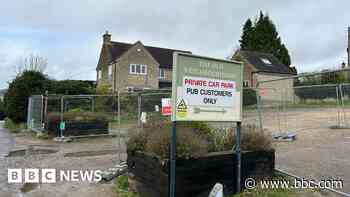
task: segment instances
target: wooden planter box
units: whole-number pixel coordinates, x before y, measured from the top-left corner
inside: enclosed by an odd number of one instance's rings
[[[89,135],[104,134],[108,134],[108,121],[99,121],[83,122],[75,121],[73,122],[66,122],[65,125],[64,136],[74,136]],[[47,130],[49,131],[49,135],[54,136],[60,136],[59,122],[52,122],[47,125]]]
[[[227,152],[221,152],[211,153],[198,158],[184,159],[178,159],[176,162],[176,196],[187,197],[203,196],[207,197],[213,186],[218,182],[224,185],[224,191],[225,195],[229,195],[233,194],[237,191],[236,184],[236,171],[237,161],[234,152],[229,151]],[[141,194],[142,197],[168,197],[169,169],[170,165],[168,160],[161,160],[156,156],[151,154],[140,152],[128,152],[128,157],[127,162],[131,172],[134,176],[136,188]],[[242,187],[244,187],[244,180],[249,177],[273,176],[274,171],[275,151],[253,151],[251,152],[242,152],[241,181]]]

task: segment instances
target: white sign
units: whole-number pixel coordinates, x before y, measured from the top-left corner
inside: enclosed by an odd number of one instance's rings
[[[171,114],[171,99],[169,98],[162,98],[161,103],[162,101],[162,115],[166,116],[170,116]]]
[[[180,53],[175,53],[174,56],[172,84],[172,97],[174,101],[172,104],[172,121],[242,121],[242,93],[243,63],[207,57],[203,57],[190,54]]]

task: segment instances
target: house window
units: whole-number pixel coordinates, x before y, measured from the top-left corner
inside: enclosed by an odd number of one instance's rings
[[[112,80],[112,72],[113,68],[112,65],[109,65],[108,70],[108,79],[111,80]]]
[[[129,73],[131,74],[142,75],[146,75],[147,73],[147,65],[139,64],[130,64],[129,67]]]
[[[243,87],[249,87],[249,80],[244,80],[243,83]]]
[[[264,64],[271,65],[272,64],[269,59],[265,58],[261,58],[261,60]]]
[[[163,69],[159,69],[159,78],[161,79],[165,79],[165,70]]]
[[[134,87],[127,87],[127,91],[130,92],[134,92]]]
[[[98,70],[98,79],[99,81],[102,77],[102,71],[100,70]]]

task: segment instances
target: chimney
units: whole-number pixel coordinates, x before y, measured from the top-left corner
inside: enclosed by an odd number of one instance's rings
[[[103,36],[103,43],[106,44],[110,44],[111,40],[111,33],[110,35],[108,31],[107,30]]]

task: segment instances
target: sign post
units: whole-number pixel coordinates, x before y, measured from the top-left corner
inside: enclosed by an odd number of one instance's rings
[[[179,53],[175,52],[173,56],[172,93],[172,107],[171,111],[172,127],[172,134],[170,162],[170,182],[169,197],[175,197],[176,150],[176,122],[181,121],[205,121],[228,122],[237,122],[237,130],[236,147],[238,163],[238,178],[240,181],[240,125],[242,118],[242,100],[243,64],[239,62],[200,56],[184,53]]]

